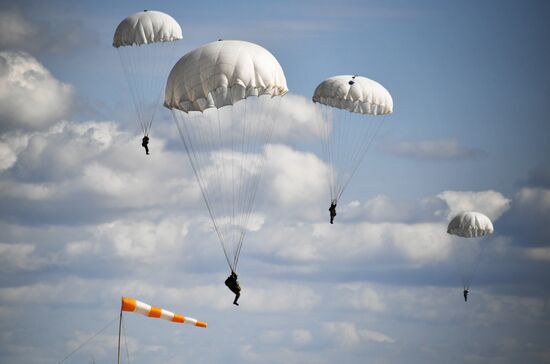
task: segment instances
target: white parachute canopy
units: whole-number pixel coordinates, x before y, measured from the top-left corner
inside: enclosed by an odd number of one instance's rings
[[[219,41],[207,44],[184,55],[172,68],[166,84],[164,105],[171,110],[176,124],[229,266],[235,272],[254,202],[265,159],[265,150],[271,139],[275,125],[273,120],[282,96],[288,91],[283,70],[273,55],[261,46],[249,42],[232,40]]]
[[[169,68],[175,61],[175,49],[173,41],[182,40],[182,31],[180,26],[170,15],[157,11],[146,10],[129,16],[118,25],[113,38],[113,46],[117,49],[121,62],[123,71],[128,84],[131,96],[143,134],[148,135],[162,96],[162,88]]]
[[[447,233],[458,237],[452,241],[452,254],[455,260],[457,267],[464,289],[469,289],[472,280],[477,270],[484,248],[481,242],[482,238],[488,235],[493,234],[494,230],[491,220],[485,215],[481,213],[468,211],[459,213],[452,218],[448,225]]]
[[[203,111],[209,108],[219,108],[233,104],[250,96],[268,95],[272,97],[283,95],[288,92],[285,76],[281,67],[273,55],[265,49],[258,45],[244,41],[228,40],[213,42],[190,52],[180,59],[170,72],[165,93],[165,106],[171,109],[178,109],[185,112],[196,111]]]
[[[320,131],[323,148],[322,152],[324,159],[332,166],[327,177],[330,191],[331,202],[337,202],[352,178],[376,136],[381,126],[381,116],[393,113],[393,100],[390,94],[382,85],[377,82],[362,76],[342,75],[328,78],[320,83],[315,90],[312,98],[313,102],[318,104],[324,115],[325,120]]]
[[[491,234],[494,232],[493,224],[487,216],[478,212],[461,212],[454,217],[450,222],[447,229],[447,233],[467,238],[474,237],[479,237]]]

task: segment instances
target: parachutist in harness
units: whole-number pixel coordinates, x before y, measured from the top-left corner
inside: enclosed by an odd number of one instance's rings
[[[225,285],[236,295],[233,304],[238,306],[237,300],[239,299],[241,289],[239,283],[237,279],[237,274],[233,271],[232,271],[230,276],[225,280]]]
[[[148,149],[149,137],[146,135],[145,135],[142,140],[142,145],[145,149],[147,155],[149,155],[149,147]]]
[[[468,289],[465,289],[463,292],[465,302],[467,302],[468,294],[469,293]]]
[[[330,215],[330,223],[333,224],[334,219],[337,214],[336,213],[336,205],[337,207],[336,201],[333,200],[329,209]]]

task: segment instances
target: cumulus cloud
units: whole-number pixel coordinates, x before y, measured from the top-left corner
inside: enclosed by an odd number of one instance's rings
[[[547,262],[550,262],[550,247],[542,247],[538,248],[529,248],[525,250],[526,255],[529,259]]]
[[[37,269],[46,263],[46,258],[35,255],[35,247],[33,244],[23,243],[10,244],[0,243],[0,270],[5,272],[18,271],[27,271]]]
[[[477,192],[471,191],[444,191],[436,196],[446,202],[449,208],[448,213],[448,217],[451,217],[456,214],[463,211],[476,211],[484,214],[494,221],[501,217],[510,207],[511,200],[507,198],[497,191],[490,190]]]
[[[249,247],[257,254],[278,258],[290,264],[300,264],[302,268],[308,265],[316,267],[320,264],[339,264],[345,261],[345,269],[360,272],[366,269],[381,268],[388,264],[394,264],[398,261],[403,266],[418,267],[448,260],[450,250],[450,237],[445,233],[445,225],[441,223],[423,223],[415,224],[393,223],[364,223],[331,225],[326,223],[303,224],[282,229],[278,225],[265,228],[257,238],[264,243]],[[311,271],[317,272],[318,268]]]
[[[44,129],[70,114],[74,98],[74,91],[73,87],[58,80],[32,56],[24,52],[2,51],[0,55],[0,132],[5,132],[14,129],[35,130]]]
[[[272,145],[267,149],[266,156],[266,161],[264,178],[268,192],[271,196],[270,202],[279,206],[289,211],[297,210],[302,217],[310,218],[318,216],[318,210],[309,208],[316,205],[320,201],[325,201],[327,193],[326,186],[326,175],[327,167],[318,157],[311,153],[298,151],[284,145]]]
[[[357,346],[363,343],[370,342],[392,344],[396,341],[383,333],[365,328],[357,328],[355,324],[350,322],[328,322],[323,325],[325,333],[326,333],[334,337],[341,347],[350,347]]]
[[[278,125],[274,130],[274,140],[293,141],[310,141],[318,139],[324,126],[323,124],[325,121],[322,114],[319,109],[312,103],[310,99],[300,95],[288,94],[282,98],[279,106],[274,110],[273,121]]]
[[[5,143],[1,141],[0,142],[0,172],[9,168],[14,164],[17,158],[16,155],[12,149]]]
[[[122,131],[113,122],[87,122],[83,123],[61,122],[44,131],[24,132],[14,132],[0,136],[1,141],[11,159],[8,167],[0,175],[0,199],[3,203],[0,209],[0,215],[24,219],[28,222],[45,220],[63,224],[77,221],[96,220],[101,214],[97,211],[103,211],[105,220],[112,218],[107,212],[128,209],[176,206],[184,201],[190,206],[198,206],[200,202],[200,192],[188,168],[185,154],[180,150],[166,151],[162,140],[155,140],[155,152],[145,160],[139,146],[139,137]]]
[[[446,208],[445,202],[434,196],[427,197],[412,201],[397,200],[385,195],[377,195],[364,202],[355,200],[345,205],[340,206],[338,211],[339,221],[354,222],[362,221],[381,222],[406,222],[410,223],[417,222],[440,221],[440,212]]]
[[[544,217],[550,216],[550,189],[536,188],[522,188],[516,195],[516,203],[518,204],[518,208],[524,209],[526,213],[528,209],[532,215],[538,215]]]

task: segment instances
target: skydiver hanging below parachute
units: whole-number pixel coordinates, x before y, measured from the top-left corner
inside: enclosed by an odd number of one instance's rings
[[[479,261],[482,249],[480,242],[480,238],[493,233],[494,229],[491,220],[483,214],[478,212],[462,212],[453,217],[448,226],[446,233],[468,239],[456,239],[452,241],[452,251],[455,256],[463,286],[463,291],[464,301],[467,302],[471,282]]]
[[[330,167],[327,173],[331,204],[329,209],[330,213],[330,223],[333,224],[336,213],[336,207],[344,191],[355,173],[382,125],[380,116],[389,114],[393,112],[393,101],[389,92],[381,85],[375,81],[361,76],[344,75],[331,77],[323,81],[316,87],[312,100],[317,104],[324,116],[324,122],[319,124],[322,144],[323,159]]]
[[[334,199],[331,203],[331,206],[329,207],[330,217],[330,222],[332,225],[337,214],[336,211],[337,204],[335,200]]]
[[[225,285],[236,295],[233,304],[239,306],[238,302],[237,302],[240,296],[240,292],[241,290],[240,285],[238,281],[238,277],[236,273],[232,270],[231,273],[229,277],[225,280]]]
[[[142,139],[142,145],[144,148],[146,152],[146,155],[149,155],[149,149],[148,147],[149,139],[148,135],[145,135]]]
[[[149,155],[149,134],[162,94],[162,88],[169,67],[173,65],[176,48],[174,42],[182,39],[182,30],[178,23],[169,15],[158,11],[145,10],[127,17],[118,25],[113,38],[113,46],[117,49],[125,76],[143,135],[141,146],[145,149],[146,155]]]
[[[241,291],[236,272],[243,241],[248,230],[268,147],[276,124],[273,119],[273,111],[277,111],[282,96],[288,92],[286,81],[282,68],[273,55],[261,46],[248,42],[232,40],[221,40],[209,43],[186,54],[174,65],[167,80],[164,106],[172,110],[172,115],[210,216],[231,273],[224,283],[236,295],[233,303],[237,306]]]

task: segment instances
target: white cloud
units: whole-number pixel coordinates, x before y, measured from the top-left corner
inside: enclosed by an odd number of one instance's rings
[[[550,216],[550,189],[538,188],[522,188],[516,195],[516,202],[519,208],[524,208],[531,211],[531,213],[535,215],[540,214],[544,216]]]
[[[439,198],[432,196],[413,201],[396,200],[386,195],[377,195],[364,202],[355,200],[346,205],[342,205],[338,207],[338,221],[342,221],[346,222],[350,221],[391,222],[405,222],[440,221],[441,217],[441,210],[446,208],[446,204]]]
[[[165,261],[171,257],[179,255],[178,253],[184,249],[184,245],[185,238],[188,232],[186,227],[182,222],[177,219],[166,219],[156,223],[145,221],[116,221],[99,225],[95,227],[97,239],[96,244],[100,244],[105,248],[113,251],[114,255],[124,258],[125,262],[149,263],[153,261]]]
[[[459,140],[453,138],[449,139],[432,140],[418,141],[405,141],[389,144],[383,147],[383,150],[390,154],[403,157],[408,157],[417,159],[440,160],[456,160],[477,158],[485,154],[483,151],[476,149],[466,147],[460,144]]]
[[[446,202],[449,208],[448,216],[451,217],[456,214],[463,211],[475,211],[480,212],[488,216],[491,220],[495,221],[505,212],[509,209],[511,200],[507,198],[497,191],[489,190],[476,192],[472,191],[445,191],[437,195],[438,197]]]
[[[356,284],[343,284],[337,288],[346,292],[346,296],[349,297],[349,302],[353,308],[365,310],[373,312],[382,312],[386,310],[386,307],[381,297],[378,293],[373,287]]]
[[[542,247],[538,248],[530,248],[526,249],[525,253],[526,255],[529,259],[541,261],[546,262],[550,262],[550,247]]]
[[[47,258],[38,256],[35,254],[35,246],[32,244],[21,243],[13,244],[8,244],[0,243],[0,270],[5,272],[18,271],[27,271],[34,270],[42,266],[46,263]]]
[[[184,206],[201,206],[199,189],[188,167],[185,154],[181,150],[171,151],[165,150],[163,139],[156,140],[156,151],[145,158],[137,137],[121,130],[112,122],[60,122],[44,131],[4,133],[3,137],[11,155],[10,168],[4,170],[0,180],[0,199],[11,205],[9,210],[5,208],[3,213],[15,216],[26,214],[27,220],[31,215],[35,218],[71,223],[77,220],[95,218],[102,215],[98,211],[112,211],[131,208],[136,212],[144,208],[180,209]]]
[[[363,343],[369,342],[384,343],[390,344],[395,343],[395,340],[388,336],[378,331],[370,330],[366,328],[362,329],[356,327],[355,323],[345,322],[328,322],[323,324],[324,331],[335,338],[337,343],[342,347],[350,347],[357,346]]]
[[[0,172],[4,170],[9,169],[15,162],[17,158],[13,150],[5,143],[0,141]]]
[[[406,224],[400,223],[378,223],[360,222],[362,223],[332,225],[325,223],[304,224],[283,228],[279,225],[269,226],[256,239],[261,240],[262,244],[246,246],[249,249],[266,256],[281,258],[290,263],[305,265],[312,265],[312,272],[316,272],[315,267],[319,264],[340,264],[345,261],[346,268],[361,272],[367,262],[369,268],[382,267],[390,261],[394,264],[398,261],[402,264],[413,267],[418,267],[448,260],[450,252],[450,237],[445,232],[445,224],[439,223]]]
[[[310,99],[300,95],[288,94],[282,98],[279,106],[274,109],[273,120],[277,125],[274,131],[274,140],[309,141],[317,139],[321,136],[320,131],[324,128],[323,124],[324,122],[323,116],[319,109],[312,103]]]
[[[34,58],[28,54],[23,52],[1,51],[0,56],[0,123],[1,127],[0,132],[12,129],[28,129],[32,130],[43,129],[65,117],[70,113],[74,99],[74,92],[73,87],[58,80]]]
[[[310,208],[327,200],[326,171],[326,166],[318,157],[311,153],[298,151],[283,145],[271,145],[267,150],[266,162],[264,175],[265,185],[270,195],[270,202],[275,205],[283,208],[289,212],[297,210],[294,214],[307,218],[315,218],[320,216],[320,210]]]

